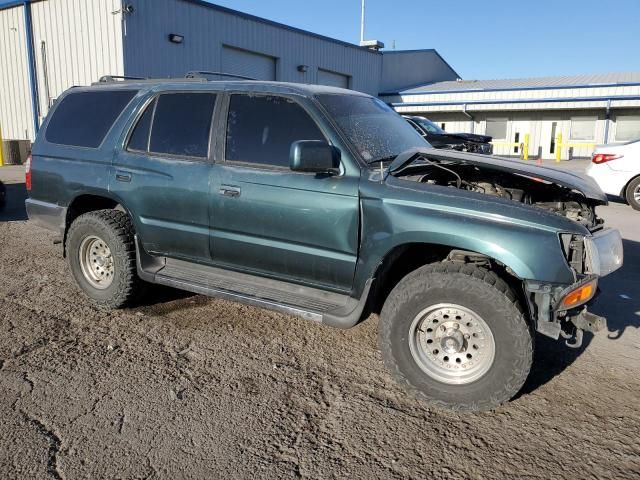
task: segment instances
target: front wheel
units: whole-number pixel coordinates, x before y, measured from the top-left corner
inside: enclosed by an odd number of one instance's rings
[[[533,356],[533,334],[513,293],[506,283],[492,272],[475,266],[445,262],[424,266],[405,277],[393,290],[386,301],[381,314],[379,341],[386,366],[400,384],[409,386],[421,398],[434,405],[457,410],[488,410],[496,407],[513,397],[523,385],[529,373]]]

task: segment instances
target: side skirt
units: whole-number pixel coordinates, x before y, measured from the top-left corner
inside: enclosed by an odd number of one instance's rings
[[[268,309],[341,328],[351,328],[361,321],[372,282],[368,279],[361,299],[318,289],[214,267],[169,258],[153,256],[147,253],[136,235],[136,254],[138,275],[142,280],[152,283],[160,284],[213,297],[225,299]]]

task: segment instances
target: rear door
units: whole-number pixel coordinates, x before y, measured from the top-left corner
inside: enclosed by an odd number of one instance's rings
[[[212,122],[217,94],[206,92],[165,92],[148,99],[129,133],[123,150],[118,153],[114,161],[110,185],[111,190],[133,214],[136,230],[146,250],[151,253],[200,262],[210,262],[209,243],[209,177],[211,169],[209,158]]]
[[[215,263],[234,269],[282,279],[347,291],[351,288],[357,257],[359,216],[358,182],[359,172],[344,170],[342,174],[333,176],[294,172],[289,169],[289,153],[292,142],[299,140],[328,140],[308,110],[291,97],[273,95],[236,93],[229,96],[221,118],[226,119],[226,133],[219,142],[221,162],[215,164],[212,179],[212,230],[211,249]]]

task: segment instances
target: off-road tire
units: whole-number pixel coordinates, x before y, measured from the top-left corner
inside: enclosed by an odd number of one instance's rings
[[[512,398],[520,389],[528,376],[533,358],[534,334],[514,293],[504,281],[491,271],[470,265],[444,262],[424,266],[411,273],[401,280],[388,296],[382,309],[379,330],[379,346],[383,354],[385,365],[398,383],[410,389],[421,399],[434,406],[456,410],[487,410],[495,408]],[[477,312],[488,325],[495,340],[495,357],[488,371],[475,381],[462,385],[454,385],[441,382],[427,375],[413,358],[409,345],[410,326],[418,314],[427,307],[444,302],[457,304]]]
[[[640,210],[640,203],[634,197],[634,192],[640,185],[640,175],[630,181],[625,190],[625,198],[628,204],[635,210]]]
[[[137,277],[135,249],[134,230],[130,220],[125,212],[110,209],[94,211],[81,215],[75,219],[68,230],[66,242],[66,254],[71,272],[77,284],[88,297],[101,307],[109,309],[115,309],[130,305],[140,292],[142,281]],[[80,266],[79,250],[83,240],[91,235],[96,235],[105,241],[111,251],[114,263],[114,269],[113,280],[107,289],[96,289],[85,277]]]

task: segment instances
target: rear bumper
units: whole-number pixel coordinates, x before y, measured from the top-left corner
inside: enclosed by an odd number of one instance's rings
[[[630,179],[636,176],[630,172],[613,170],[606,164],[595,164],[591,163],[587,169],[586,174],[595,180],[598,185],[606,194],[617,197],[623,195],[623,190]]]
[[[67,211],[67,207],[62,207],[58,205],[40,201],[29,198],[25,202],[26,210],[29,220],[30,221],[39,226],[55,232],[62,235],[64,233]]]

